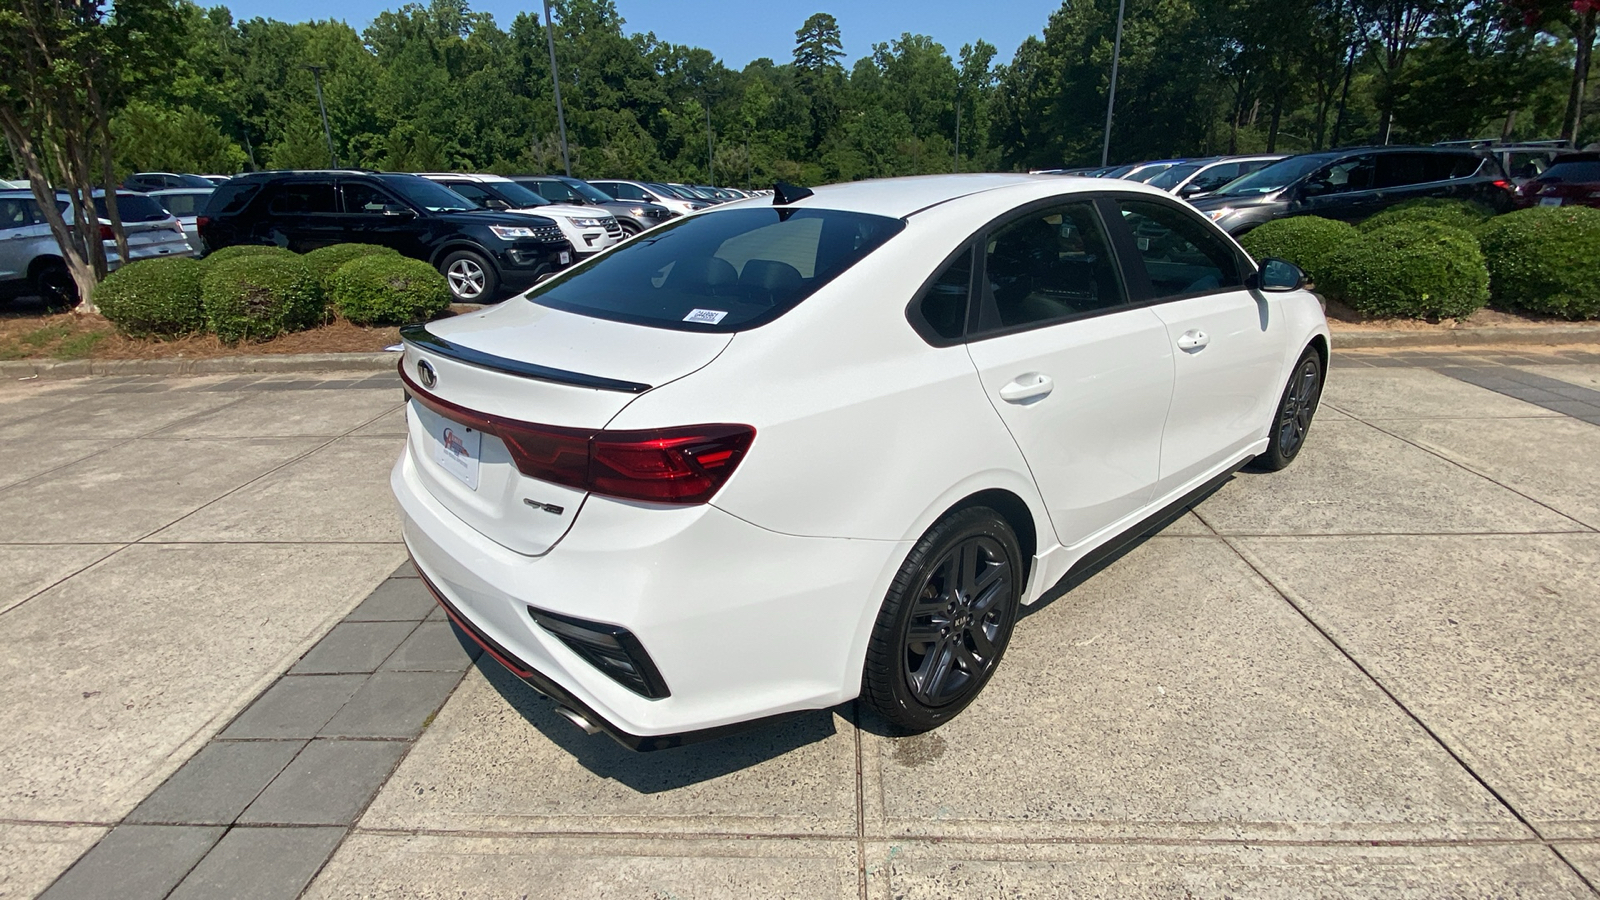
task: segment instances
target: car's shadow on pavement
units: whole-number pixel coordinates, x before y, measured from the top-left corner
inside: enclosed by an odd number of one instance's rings
[[[526,721],[591,772],[648,795],[702,783],[754,766],[837,735],[832,710],[816,710],[753,726],[750,730],[682,747],[643,753],[627,749],[603,734],[587,735],[556,712],[554,703],[540,695],[485,654],[475,664],[489,682]]]

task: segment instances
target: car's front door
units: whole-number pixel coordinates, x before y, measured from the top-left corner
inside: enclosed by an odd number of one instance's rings
[[[1125,275],[1135,301],[1145,303],[1164,324],[1175,363],[1175,383],[1162,441],[1158,497],[1173,492],[1234,459],[1265,432],[1277,397],[1284,352],[1284,324],[1267,295],[1246,289],[1248,266],[1233,245],[1195,214],[1174,203],[1142,198],[1118,199],[1121,215],[1112,236],[1124,249]]]
[[[409,257],[427,260],[431,251],[428,223],[411,207],[396,197],[368,182],[351,180],[342,182],[341,189],[347,241],[387,246]]]
[[[1360,222],[1381,208],[1381,198],[1375,186],[1376,159],[1374,155],[1365,154],[1339,159],[1306,179],[1299,188],[1300,205],[1294,212],[1350,222]]]
[[[1149,309],[1129,306],[1100,214],[1092,201],[1044,204],[1005,223],[987,234],[978,254],[976,321],[968,348],[989,398],[1026,458],[1062,545],[1073,547],[1145,506],[1159,473],[1161,434],[1172,392],[1172,350],[1162,321]]]

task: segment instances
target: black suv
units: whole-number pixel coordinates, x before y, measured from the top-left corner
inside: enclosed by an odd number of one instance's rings
[[[358,171],[287,171],[242,174],[218,186],[196,223],[205,253],[238,244],[277,245],[300,253],[339,243],[381,244],[437,267],[447,278],[452,295],[457,302],[491,302],[504,290],[525,290],[541,277],[573,262],[573,251],[556,223],[545,217],[484,211],[451,190],[415,175]]]
[[[1476,201],[1501,213],[1513,208],[1511,185],[1497,161],[1487,154],[1469,149],[1377,147],[1315,153],[1289,158],[1233,181],[1215,192],[1190,198],[1193,204],[1232,236],[1239,236],[1267,221],[1306,214],[1356,223],[1392,206],[1417,198],[1444,198]]]

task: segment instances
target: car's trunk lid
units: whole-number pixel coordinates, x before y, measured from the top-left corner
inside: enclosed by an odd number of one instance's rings
[[[431,495],[469,526],[510,550],[534,556],[550,550],[576,519],[586,495],[584,490],[529,477],[518,471],[503,440],[475,425],[477,415],[565,428],[598,431],[642,392],[682,377],[708,364],[728,345],[732,335],[666,330],[598,319],[555,310],[523,300],[513,300],[495,308],[407,330],[401,370],[413,395],[408,405],[409,451],[418,476]]]

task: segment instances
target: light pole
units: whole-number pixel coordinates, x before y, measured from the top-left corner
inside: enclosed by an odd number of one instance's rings
[[[303,67],[313,72],[319,107],[330,159],[331,168],[337,169],[339,166],[332,137],[320,79],[321,66],[308,65]]]
[[[547,38],[552,71],[552,77],[555,101],[557,110],[565,174],[568,178],[572,175],[566,130],[564,120],[564,110],[560,92],[551,14],[549,0],[544,0],[543,4],[546,21]]]
[[[1115,36],[1110,88],[1106,116],[1101,163],[1102,167],[1109,165],[1109,151],[1116,96],[1120,55],[1126,0],[1119,0],[1119,6]]]

